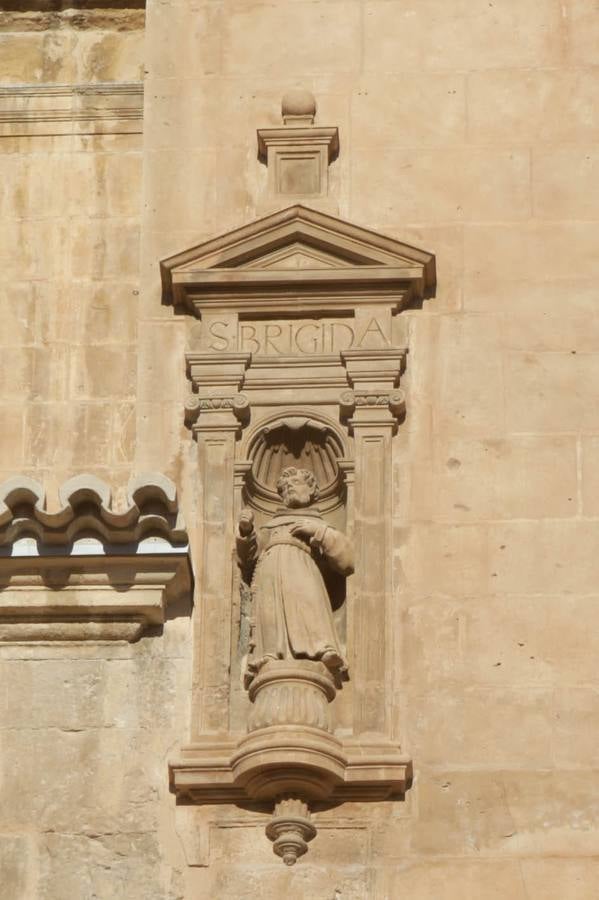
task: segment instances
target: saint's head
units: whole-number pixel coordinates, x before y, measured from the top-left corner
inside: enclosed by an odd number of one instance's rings
[[[318,499],[319,493],[318,483],[313,473],[306,469],[298,469],[294,467],[287,467],[282,471],[277,483],[277,490],[285,505],[290,508],[297,508],[306,507]]]

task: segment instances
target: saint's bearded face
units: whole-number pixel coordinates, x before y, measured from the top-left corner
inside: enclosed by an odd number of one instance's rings
[[[309,506],[312,502],[314,491],[312,485],[310,485],[305,475],[300,470],[295,474],[287,476],[284,482],[281,486],[281,496],[286,507],[293,508],[299,508]]]

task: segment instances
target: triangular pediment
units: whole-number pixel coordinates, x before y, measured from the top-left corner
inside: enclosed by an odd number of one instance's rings
[[[214,306],[214,293],[228,296],[227,306],[234,305],[234,295],[257,291],[284,291],[286,287],[296,294],[324,285],[334,291],[334,285],[360,285],[362,291],[368,283],[378,286],[394,284],[407,286],[413,294],[431,293],[435,283],[435,263],[431,254],[372,231],[300,205],[296,205],[263,218],[171,257],[161,262],[164,302],[201,312],[202,296]]]
[[[343,261],[332,254],[320,251],[300,241],[296,241],[273,252],[265,254],[246,264],[247,268],[264,269],[278,269],[282,270],[289,269],[301,269],[305,270],[314,269],[331,269],[340,268],[347,264],[347,261]]]

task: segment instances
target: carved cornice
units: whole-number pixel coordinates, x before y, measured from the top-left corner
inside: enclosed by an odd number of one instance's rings
[[[160,474],[133,478],[128,485],[127,508],[120,513],[111,507],[109,486],[93,476],[80,475],[63,484],[59,492],[61,506],[56,512],[47,512],[42,486],[26,477],[13,478],[0,486],[0,641],[73,640],[136,640],[147,627],[164,623],[168,606],[181,599],[191,603],[192,576],[187,534],[179,512],[174,484]]]
[[[337,312],[354,306],[387,303],[399,310],[413,297],[421,297],[432,292],[435,284],[435,261],[432,255],[395,240],[298,204],[265,217],[161,262],[164,301],[198,315],[211,310],[261,313],[296,314],[299,304],[305,312]],[[304,260],[300,269],[297,264],[298,258]]]
[[[71,85],[19,85],[0,87],[0,136],[119,133],[142,133],[143,105],[143,86],[142,82],[122,83],[102,83]]]
[[[407,350],[403,348],[391,348],[387,349],[367,350],[353,350],[341,351],[341,358],[347,371],[347,375],[350,386],[376,393],[380,389],[397,385],[404,369]]]
[[[175,486],[164,475],[155,473],[130,479],[127,495],[128,506],[124,511],[116,511],[111,505],[110,487],[92,475],[79,475],[64,483],[59,490],[60,509],[53,512],[46,511],[44,490],[40,484],[32,479],[19,476],[4,482],[0,487],[0,555],[6,555],[19,539],[25,536],[35,538],[42,547],[69,547],[81,536],[92,536],[109,545],[139,544],[147,537],[161,537],[170,545],[186,545],[189,540],[178,509]]]
[[[266,162],[269,148],[278,149],[286,149],[292,151],[299,151],[321,146],[326,149],[328,163],[332,162],[337,156],[339,152],[339,135],[337,127],[282,127],[257,130],[259,158],[262,162]]]

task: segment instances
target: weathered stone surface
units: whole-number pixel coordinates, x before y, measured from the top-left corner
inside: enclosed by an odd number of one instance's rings
[[[158,261],[256,219],[267,199],[267,168],[257,160],[256,129],[279,127],[281,95],[298,87],[315,94],[317,124],[339,127],[340,155],[329,167],[329,193],[342,218],[436,254],[437,294],[392,318],[393,342],[409,348],[403,383],[407,413],[394,440],[390,569],[392,581],[386,639],[363,639],[371,673],[391,651],[395,662],[384,707],[392,731],[414,758],[415,783],[403,802],[349,802],[313,813],[319,834],[293,870],[282,867],[264,838],[265,810],[215,806],[203,810],[198,856],[186,859],[168,790],[167,760],[203,716],[244,723],[248,704],[241,685],[242,661],[194,643],[186,614],[138,642],[0,645],[0,715],[3,800],[0,810],[0,881],[10,900],[190,900],[194,898],[289,900],[465,900],[594,900],[597,893],[597,614],[599,571],[599,379],[597,142],[599,137],[599,16],[590,0],[280,0],[184,0],[52,3],[4,3],[0,20],[0,483],[18,472],[43,482],[50,498],[65,480],[86,470],[112,484],[115,504],[125,510],[130,476],[156,469],[176,480],[194,548],[196,573],[204,572],[202,502],[211,497],[216,520],[222,498],[201,481],[196,446],[183,422],[186,353],[197,339],[197,323],[162,304]],[[382,691],[379,674],[363,685],[356,677],[337,696],[339,723],[350,730],[357,687],[363,716],[378,728]],[[204,651],[216,664],[204,708],[191,710],[189,700]],[[205,596],[196,600],[197,634],[205,627]],[[229,680],[237,706],[222,706]],[[222,535],[215,528],[214,553],[222,550]],[[284,388],[291,403],[299,382]]]

